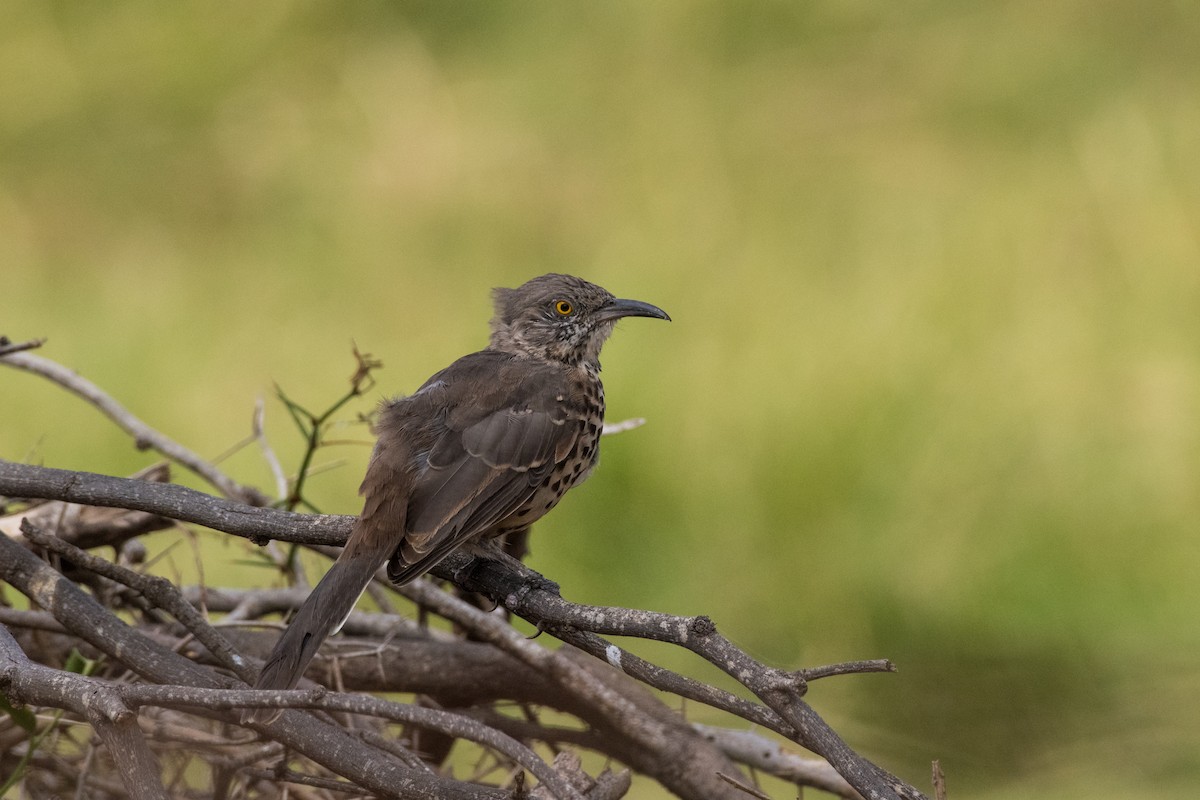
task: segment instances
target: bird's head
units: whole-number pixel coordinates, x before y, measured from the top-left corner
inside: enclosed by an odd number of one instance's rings
[[[548,274],[533,279],[514,289],[499,288],[494,290],[495,315],[492,320],[491,347],[497,350],[574,365],[584,364],[599,369],[599,352],[619,318],[631,316],[650,317],[669,321],[670,317],[658,307],[639,301],[616,298],[603,288],[579,278],[561,274]]]

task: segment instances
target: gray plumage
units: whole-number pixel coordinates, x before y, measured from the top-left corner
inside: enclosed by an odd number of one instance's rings
[[[380,413],[377,442],[360,490],[365,505],[341,555],[306,600],[264,664],[256,689],[292,689],[324,640],[342,624],[379,567],[386,562],[389,579],[399,584],[414,580],[470,539],[521,533],[553,507],[567,490],[584,480],[596,462],[604,412],[599,353],[618,319],[632,315],[670,320],[662,309],[637,301],[617,299],[600,287],[570,275],[551,274],[532,279],[516,289],[495,289],[490,344],[486,349],[463,357],[436,374],[411,396],[387,402]],[[274,709],[247,710],[245,721],[269,722],[281,713]]]

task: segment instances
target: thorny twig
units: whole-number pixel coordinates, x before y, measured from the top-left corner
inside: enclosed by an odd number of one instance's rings
[[[0,357],[41,347],[47,340],[43,338],[34,339],[23,342],[13,342],[6,336],[0,335]]]
[[[313,457],[322,444],[330,420],[345,404],[369,391],[375,384],[372,371],[382,366],[382,362],[367,354],[361,353],[355,344],[352,351],[357,365],[350,379],[350,389],[320,414],[314,414],[287,396],[282,387],[276,385],[276,395],[285,406],[307,444],[291,490],[280,505],[291,512],[301,505],[316,510],[304,497],[303,488],[310,471]]]
[[[553,586],[518,563],[505,561],[491,553],[483,560],[461,552],[450,557],[437,572],[444,577],[457,578],[467,588],[496,595],[509,606],[563,638],[609,661],[615,660],[626,673],[720,707],[779,732],[824,755],[831,756],[864,797],[918,797],[922,795],[852,753],[804,703],[786,693],[801,688],[797,682],[788,690],[789,673],[779,673],[752,660],[737,662],[750,669],[751,687],[767,701],[767,707],[753,704],[658,667],[604,641],[595,631],[637,636],[667,629],[697,640],[686,645],[708,657],[742,659],[708,626],[696,627],[698,618],[680,618],[625,609],[600,609],[572,604],[558,597]],[[350,517],[316,517],[269,509],[218,510],[224,501],[172,485],[146,485],[139,482],[0,462],[0,492],[77,501],[84,495],[89,502],[106,505],[129,505],[161,513],[168,510],[176,517],[256,538],[267,535],[293,541],[343,541],[354,519]],[[636,720],[640,714],[610,689],[604,689],[586,677],[581,685],[576,668],[554,660],[535,642],[505,632],[508,623],[434,589],[422,581],[405,588],[424,605],[504,647],[535,668],[582,688],[586,697],[603,698],[618,719]],[[875,661],[862,666],[875,668]]]
[[[138,449],[152,449],[201,476],[227,497],[252,505],[264,505],[267,499],[258,490],[240,484],[216,468],[213,464],[146,424],[99,387],[77,373],[53,361],[30,353],[16,352],[0,356],[0,365],[8,365],[43,377],[59,385],[93,405],[133,437]]]
[[[120,707],[157,706],[157,714],[188,714],[190,719],[234,720],[228,709],[241,705],[348,712],[438,730],[440,735],[474,741],[484,748],[488,770],[500,765],[516,782],[508,790],[443,778],[421,767],[414,754],[374,727],[348,738],[344,730],[296,709],[256,730],[376,795],[397,797],[498,798],[519,791],[524,768],[542,782],[530,797],[621,797],[629,779],[591,779],[559,757],[551,768],[513,738],[568,742],[597,749],[656,779],[682,798],[764,797],[736,768],[740,764],[849,798],[924,798],[918,791],[854,753],[801,698],[809,681],[835,675],[895,669],[884,659],[786,672],[763,665],[722,637],[707,617],[679,617],[647,611],[578,605],[562,599],[556,586],[523,565],[488,549],[451,555],[434,573],[485,596],[601,661],[588,660],[573,648],[551,649],[522,635],[507,622],[421,580],[400,591],[477,641],[431,632],[389,649],[390,629],[352,619],[355,630],[372,637],[358,650],[376,663],[375,683],[389,690],[430,694],[429,684],[390,684],[388,675],[418,677],[412,669],[388,672],[392,649],[400,651],[407,666],[426,653],[438,674],[466,675],[469,658],[478,660],[489,680],[474,683],[480,714],[465,716],[319,689],[264,693],[243,689],[227,675],[162,649],[153,616],[130,628],[11,541],[0,538],[0,577],[54,613],[5,612],[4,622],[82,641],[135,672],[152,685],[96,684],[117,717],[86,716],[110,747],[127,746],[134,755],[116,766],[126,782],[155,771],[153,749],[126,739],[137,734]],[[260,544],[274,539],[310,545],[343,543],[354,518],[288,513],[307,502],[302,489],[334,414],[373,385],[371,373],[380,363],[354,349],[356,368],[349,391],[324,412],[314,415],[277,391],[308,444],[294,484],[277,509],[255,508],[179,487],[0,462],[0,494],[135,509],[244,536]],[[25,524],[27,535],[75,566],[126,585],[186,624],[189,637],[170,646],[216,662],[245,679],[250,675],[239,652],[186,602],[174,587],[93,557]],[[605,639],[604,635],[657,639],[686,647],[721,668],[759,697],[756,703],[656,665]],[[50,667],[12,669],[28,662],[0,640],[0,689],[21,700],[80,712],[79,699],[91,684],[63,683]],[[828,758],[841,775],[824,763],[786,753],[760,734],[694,726],[625,676],[718,708],[776,732]],[[494,704],[506,698],[542,704],[577,716],[588,727],[583,731],[545,728],[533,716],[521,722],[497,715]],[[104,408],[107,394],[46,360],[17,353],[0,361],[46,375]],[[215,774],[228,778],[288,780],[288,770],[264,771],[261,759],[273,750],[262,749],[236,762],[224,757]],[[281,606],[276,602],[253,604],[253,591],[236,601],[235,618],[250,620]],[[113,417],[143,443],[145,431],[174,445],[107,399],[125,417]],[[334,791],[328,777],[302,778],[312,792]],[[452,702],[463,682],[431,694]],[[639,419],[609,425],[606,435],[638,426]],[[338,680],[364,674],[336,662]],[[255,437],[264,445],[259,414],[255,416]],[[48,686],[75,693],[56,700]],[[202,652],[187,642],[192,636],[206,645]],[[220,590],[204,590],[211,600]]]

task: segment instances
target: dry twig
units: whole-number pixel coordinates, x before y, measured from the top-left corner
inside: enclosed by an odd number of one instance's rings
[[[921,797],[919,792],[854,754],[800,698],[808,679],[831,674],[887,668],[887,662],[865,662],[791,673],[762,666],[720,636],[706,617],[683,618],[643,611],[582,606],[563,600],[552,583],[498,552],[485,551],[481,554],[457,553],[437,573],[470,590],[486,594],[537,625],[649,684],[713,705],[771,729],[827,757],[864,797]],[[695,742],[696,732],[682,733],[614,673],[597,663],[566,658],[567,650],[551,651],[524,637],[496,615],[485,613],[424,581],[405,587],[406,593],[434,613],[450,619],[477,638],[497,646],[552,685],[559,704],[590,720],[597,730],[622,732],[612,752],[647,774],[656,774],[652,758],[666,757],[660,739]],[[0,462],[0,492],[114,506],[128,506],[205,524],[257,540],[269,534],[294,543],[343,541],[353,518],[294,514],[282,511],[241,506],[172,485],[153,486],[125,480]],[[761,706],[656,666],[602,639],[607,634],[673,641],[720,665],[764,700]],[[275,693],[268,704],[365,711],[373,708],[352,699],[314,701],[312,694]],[[312,719],[292,711],[266,733],[291,744]],[[678,782],[673,788],[682,796],[721,797],[725,792],[680,781],[664,773],[658,779]],[[717,772],[733,775],[735,767],[690,770],[689,780],[701,774],[714,781]],[[152,674],[145,677],[159,682],[205,686],[177,673],[172,681]]]
[[[134,436],[140,447],[152,447],[201,474],[231,500],[173,485],[0,462],[0,495],[53,501],[10,517],[0,543],[0,578],[45,611],[0,610],[0,642],[0,693],[9,698],[8,716],[20,735],[8,735],[0,715],[0,767],[12,747],[39,772],[25,774],[48,793],[159,798],[171,794],[196,758],[210,764],[214,798],[290,783],[293,795],[331,799],[350,789],[384,797],[489,800],[523,795],[526,772],[540,781],[530,798],[613,800],[630,790],[630,771],[587,776],[568,746],[598,751],[659,782],[682,799],[731,800],[767,796],[748,782],[739,765],[849,798],[921,800],[922,793],[852,751],[803,699],[810,680],[895,668],[884,658],[786,672],[760,663],[719,633],[710,618],[571,603],[561,596],[557,585],[492,546],[453,553],[433,574],[491,601],[571,646],[556,649],[524,636],[502,614],[490,613],[424,579],[397,589],[381,579],[370,591],[382,609],[397,591],[429,615],[452,622],[455,633],[427,628],[394,614],[352,614],[343,636],[330,641],[308,676],[323,679],[295,690],[267,692],[244,688],[253,673],[247,654],[264,652],[273,634],[241,629],[299,605],[303,589],[236,590],[204,586],[184,589],[85,552],[176,521],[193,523],[264,544],[280,541],[321,550],[344,543],[354,518],[291,512],[305,501],[302,488],[336,411],[369,388],[377,362],[355,350],[356,366],[349,391],[328,409],[314,415],[279,393],[308,444],[291,489],[263,433],[261,401],[252,425],[288,510],[263,508],[264,497],[139,421],[96,386],[56,364],[2,340],[0,362],[42,375],[93,403]],[[652,663],[606,636],[674,643],[717,666],[757,698],[757,702]],[[827,761],[800,758],[761,733],[693,725],[646,687],[700,702],[776,733],[824,757]],[[49,759],[39,750],[46,734],[74,719],[88,722],[112,754],[111,773],[99,774],[95,747],[81,749],[79,760]],[[482,753],[476,775],[456,781],[434,770],[454,741],[470,742]],[[276,722],[251,727],[264,742],[251,746],[234,710],[245,706],[287,709]],[[14,538],[18,524],[32,546],[52,553],[60,568],[99,589],[89,594]],[[422,702],[408,704],[328,690],[325,685],[418,695]],[[79,650],[96,659],[106,677],[87,677],[70,671]],[[534,706],[570,714],[582,728],[544,724]],[[36,734],[25,705],[58,709]],[[557,757],[549,765],[530,748],[532,741],[550,744]],[[275,760],[289,751],[313,762],[304,768]],[[607,435],[642,425],[636,418],[605,427]],[[389,722],[405,726],[400,740],[384,727]],[[196,607],[226,616],[214,625]],[[514,702],[525,712],[521,719],[504,712]],[[351,713],[352,730],[333,722]],[[133,625],[121,621],[116,612],[132,612]],[[944,785],[935,766],[935,786],[944,797]],[[426,742],[438,750],[417,753]]]
[[[51,360],[29,353],[18,352],[0,356],[0,364],[10,366],[44,377],[92,404],[133,437],[138,449],[153,449],[169,459],[195,472],[228,497],[252,505],[264,505],[267,499],[258,490],[239,484],[201,457],[143,422],[98,386],[74,372]]]

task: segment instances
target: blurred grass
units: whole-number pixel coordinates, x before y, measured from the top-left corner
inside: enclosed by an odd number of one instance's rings
[[[605,349],[611,417],[648,416],[648,426],[606,442],[603,469],[539,528],[533,561],[578,600],[711,614],[730,637],[782,666],[889,655],[901,672],[815,685],[811,699],[858,747],[917,783],[940,757],[953,797],[1191,797],[1200,778],[1198,688],[1200,404],[1200,98],[1200,10],[1186,3],[1058,2],[533,5],[409,3],[104,6],[13,2],[0,11],[0,333],[51,338],[44,352],[107,388],[146,420],[209,456],[246,435],[254,400],[275,382],[313,408],[337,397],[351,369],[350,340],[386,361],[379,394],[409,392],[434,370],[485,342],[489,289],[551,270],[578,272],[621,294],[662,304],[676,320],[669,328],[629,321]],[[103,472],[131,472],[147,460],[93,412],[27,375],[0,371],[0,456]],[[366,446],[330,451],[348,463],[312,483],[322,510],[353,513]],[[269,432],[293,465],[300,446],[278,404],[269,406]],[[268,473],[249,450],[229,462],[240,478],[269,486]]]

